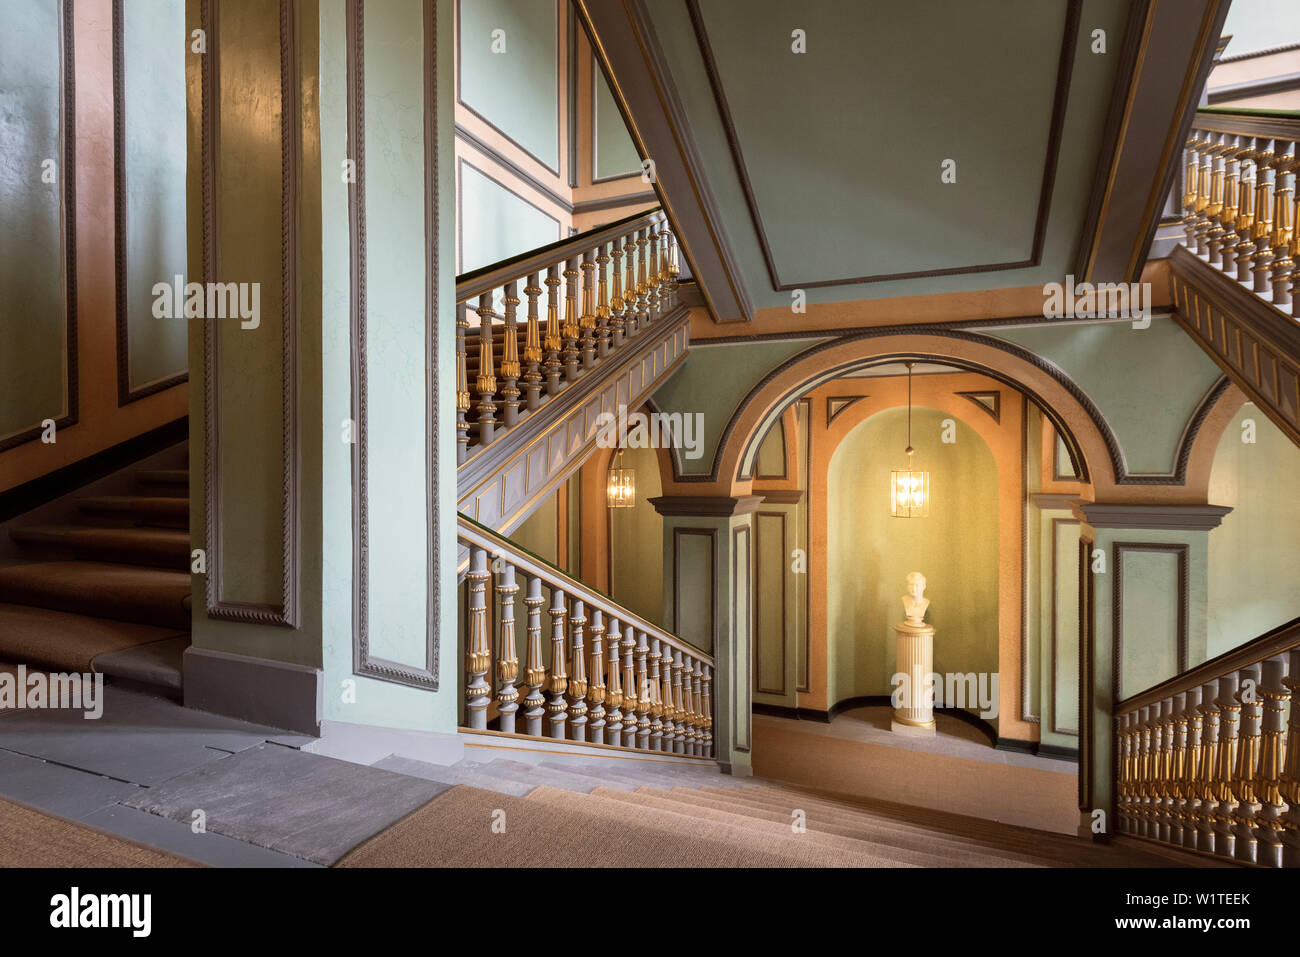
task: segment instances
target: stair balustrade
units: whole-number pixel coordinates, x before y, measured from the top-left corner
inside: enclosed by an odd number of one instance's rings
[[[1292,295],[1300,253],[1300,240],[1295,227],[1300,214],[1300,198],[1296,194],[1296,175],[1300,168],[1296,145],[1300,137],[1300,114],[1202,109],[1196,115],[1184,151],[1183,225],[1187,249],[1289,316],[1300,318],[1300,296]]]
[[[467,613],[462,624],[465,661],[464,727],[472,731],[493,731],[522,736],[712,759],[712,657],[462,514],[457,528],[467,589]],[[515,608],[520,589],[525,592],[524,670],[520,674]],[[542,612],[548,601],[551,631],[550,654],[544,655]],[[522,699],[523,721],[517,721]]]
[[[676,238],[662,209],[656,208],[457,277],[456,423],[459,466],[537,413],[545,404],[604,363],[618,360],[631,343],[678,306],[679,255]],[[546,298],[545,318],[540,312],[543,292]]]
[[[1300,618],[1118,704],[1114,708],[1115,794],[1119,833],[1265,867],[1300,867],[1300,711],[1293,699],[1300,676]]]

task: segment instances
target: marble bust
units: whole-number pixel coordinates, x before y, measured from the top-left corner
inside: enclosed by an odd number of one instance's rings
[[[930,601],[923,596],[927,583],[924,575],[919,572],[912,572],[906,576],[907,595],[902,596],[907,624],[919,625],[924,623],[924,617]]]

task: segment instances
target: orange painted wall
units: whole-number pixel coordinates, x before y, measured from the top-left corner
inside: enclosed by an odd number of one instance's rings
[[[55,443],[45,444],[37,438],[0,454],[0,492],[24,483],[188,414],[188,386],[184,384],[118,407],[114,208],[115,200],[114,171],[112,35],[112,0],[79,0],[73,6],[75,88],[77,341],[79,386],[77,423],[59,430]]]

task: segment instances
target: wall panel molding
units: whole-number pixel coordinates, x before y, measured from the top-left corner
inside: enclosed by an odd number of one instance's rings
[[[347,124],[349,146],[356,172],[349,186],[351,269],[350,333],[351,349],[351,409],[355,440],[352,446],[353,550],[353,673],[426,690],[438,690],[439,623],[441,619],[441,561],[435,534],[439,520],[435,483],[439,463],[438,444],[436,340],[429,332],[436,328],[439,289],[437,278],[439,268],[436,177],[440,159],[437,140],[436,49],[437,21],[436,0],[423,0],[424,84],[424,141],[426,268],[425,316],[426,382],[425,407],[426,436],[426,633],[424,666],[413,666],[378,656],[371,651],[369,624],[369,478],[367,409],[368,372],[367,359],[365,70],[364,47],[365,0],[346,0]]]
[[[223,594],[223,531],[224,503],[221,473],[221,398],[220,334],[212,318],[203,321],[205,546],[207,551],[206,613],[209,618],[245,623],[296,627],[298,622],[299,446],[297,411],[297,343],[299,315],[297,280],[297,203],[301,166],[299,150],[298,53],[294,0],[279,0],[281,218],[281,393],[282,413],[281,564],[280,603],[273,605],[228,601]],[[220,0],[202,0],[201,24],[209,40],[203,59],[201,77],[203,271],[205,282],[217,281],[221,268],[221,226],[218,215],[220,136]]]
[[[79,356],[77,319],[76,190],[76,110],[74,20],[73,0],[62,0],[60,6],[60,46],[59,55],[61,60],[60,131],[62,165],[58,173],[61,178],[63,274],[65,325],[66,381],[65,385],[66,407],[63,414],[53,420],[57,431],[76,424],[79,420]],[[39,438],[45,430],[43,424],[39,423],[8,436],[0,436],[0,453]]]
[[[1188,657],[1189,649],[1188,633],[1190,610],[1189,577],[1189,545],[1116,541],[1113,546],[1112,643],[1112,675],[1113,701],[1117,702],[1136,693],[1123,689],[1123,635],[1124,601],[1123,557],[1126,552],[1148,552],[1174,554],[1177,560],[1177,579],[1176,664],[1177,674],[1189,669]]]

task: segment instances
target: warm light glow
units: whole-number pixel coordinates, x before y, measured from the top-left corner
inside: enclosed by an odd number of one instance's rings
[[[635,474],[634,469],[621,466],[622,450],[620,450],[615,459],[615,464],[609,469],[607,481],[607,506],[611,508],[629,508],[635,505]]]
[[[928,515],[929,501],[929,477],[928,472],[909,469],[891,471],[891,514],[896,517],[924,517]]]

